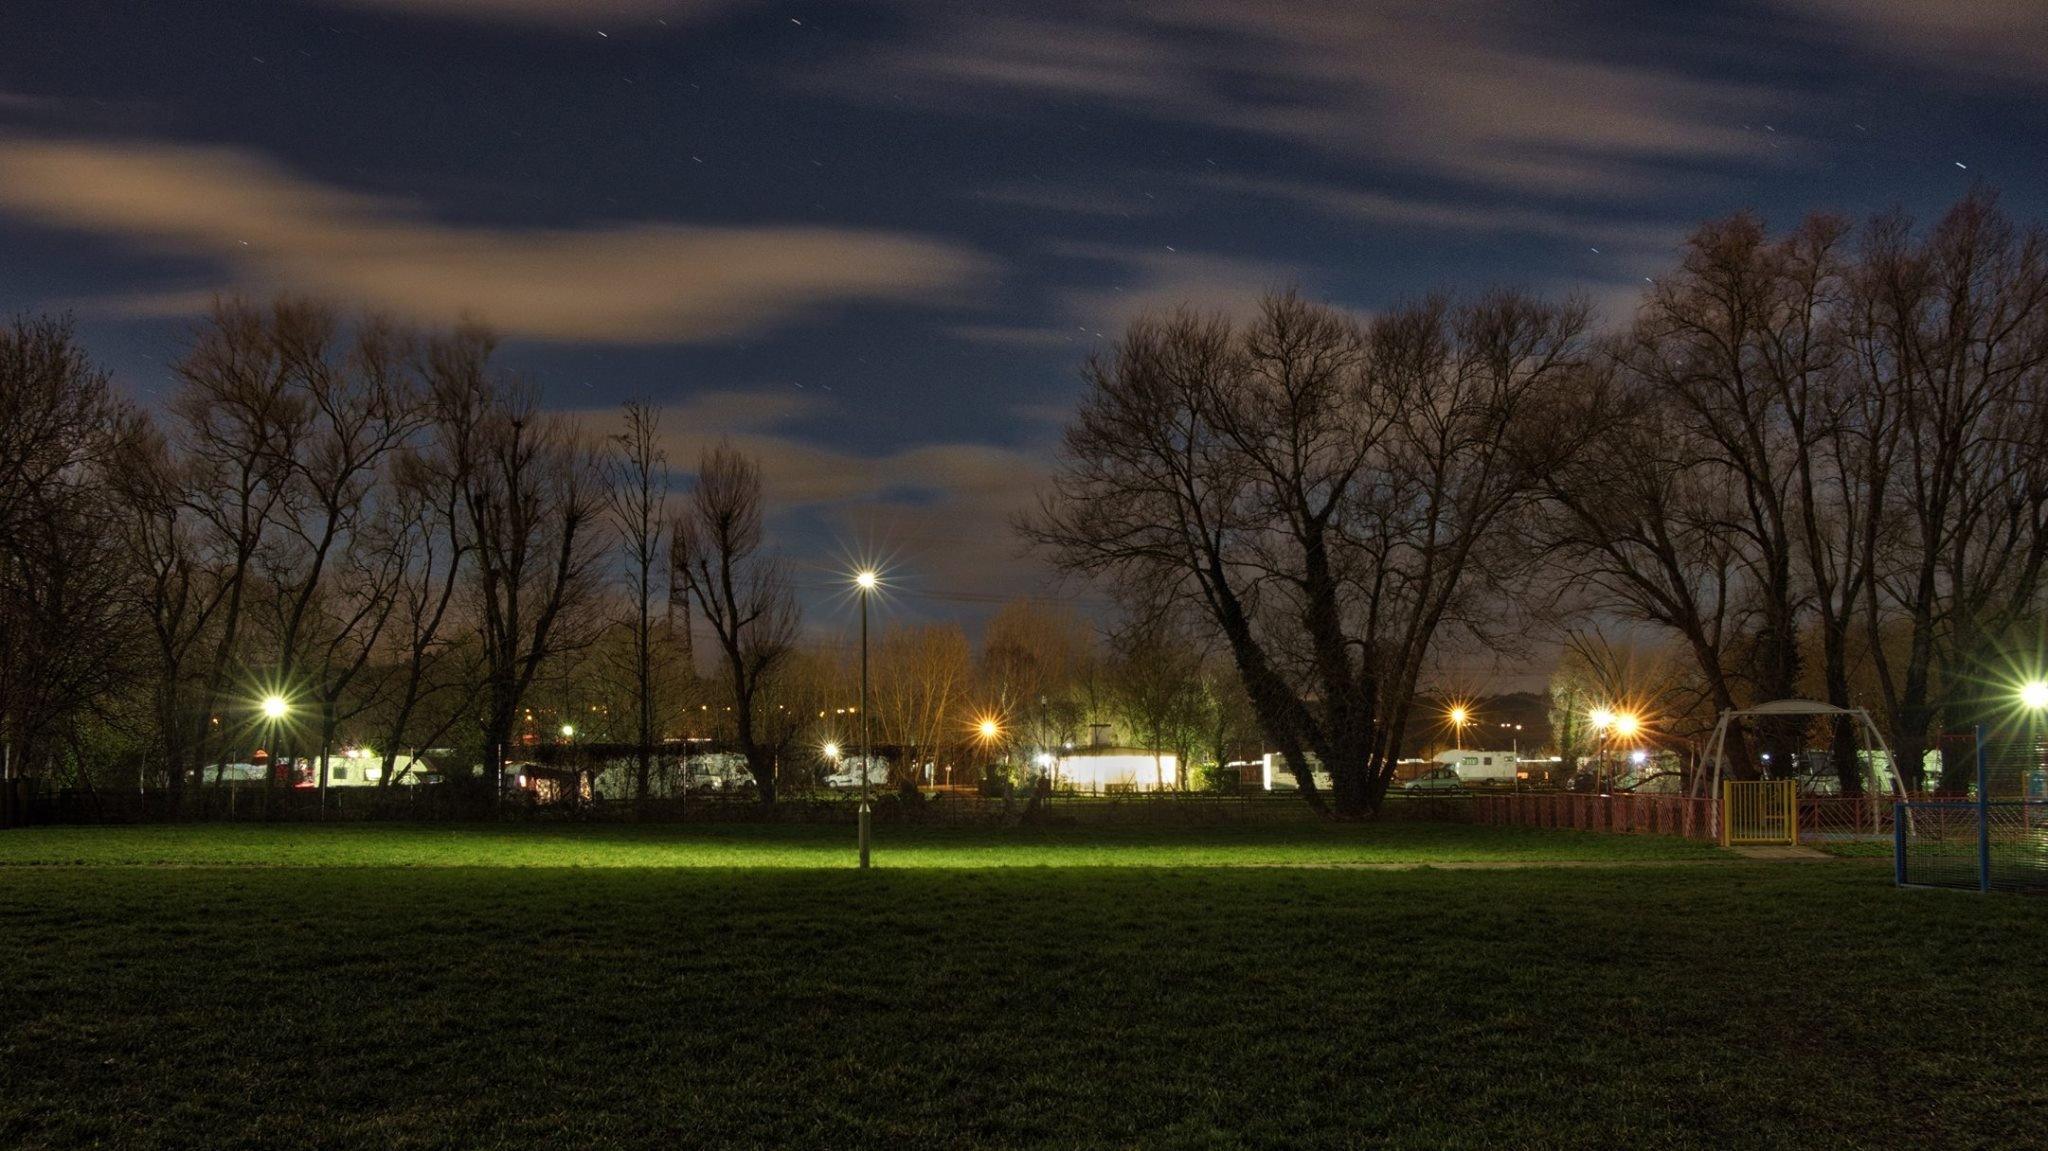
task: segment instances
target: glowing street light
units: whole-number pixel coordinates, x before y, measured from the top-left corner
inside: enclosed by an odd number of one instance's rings
[[[827,742],[822,749],[824,755],[827,759],[835,762],[840,758],[841,752],[840,746],[835,742]]]
[[[1462,750],[1462,732],[1464,728],[1470,721],[1470,716],[1467,708],[1462,705],[1453,705],[1448,711],[1447,716],[1448,722],[1454,727],[1454,744],[1456,748]]]
[[[977,723],[977,730],[980,737],[984,742],[994,741],[1000,734],[1000,726],[997,720],[993,718],[984,717]]]
[[[1623,712],[1615,715],[1612,722],[1615,734],[1622,739],[1632,739],[1640,732],[1640,718],[1633,713]]]
[[[1588,717],[1590,722],[1594,729],[1603,733],[1613,726],[1616,720],[1615,713],[1609,709],[1601,707],[1592,709]]]
[[[2048,712],[2048,680],[2034,680],[2021,685],[2018,695],[2021,706],[2031,711],[2040,712]]]
[[[878,584],[878,574],[872,570],[862,570],[856,574],[855,579],[857,587],[864,592],[873,590]]]
[[[575,729],[573,725],[564,723],[559,729],[560,735],[565,739],[573,738],[575,734]]]
[[[260,705],[263,714],[266,718],[274,721],[283,719],[289,712],[289,702],[281,695],[272,693],[263,698]]]

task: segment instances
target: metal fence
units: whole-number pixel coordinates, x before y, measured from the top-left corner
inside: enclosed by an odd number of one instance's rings
[[[1986,802],[1948,800],[1901,803],[1894,821],[1894,852],[1897,883],[1907,886],[1943,887],[1985,891],[2048,891],[2048,802],[2033,800],[1997,800]]]
[[[1717,807],[1715,800],[1668,794],[1596,794],[1553,792],[1521,792],[1477,795],[1471,798],[1471,821],[1492,825],[1584,830],[1636,834],[1662,834],[1694,839],[1718,838]]]
[[[1706,841],[1719,837],[1721,805],[1713,798],[1666,795],[1523,792],[1474,796],[1471,801],[1471,820],[1484,824],[1571,829],[1634,834],[1662,834]],[[1802,795],[1797,798],[1799,842],[1820,844],[1851,854],[1883,854],[1894,842],[1897,801],[1892,795],[1872,793],[1861,796]]]
[[[857,807],[857,794],[843,791],[784,792],[772,808],[763,807],[750,789],[651,799],[643,803],[599,798],[538,804],[523,792],[509,792],[499,800],[434,785],[376,788],[330,788],[324,804],[316,789],[300,788],[266,789],[254,783],[192,789],[175,808],[166,790],[118,791],[59,788],[23,788],[8,809],[13,824],[124,824],[175,821],[238,822],[500,821],[691,823],[852,823]],[[962,790],[910,796],[891,790],[874,795],[874,817],[878,822],[968,826],[1036,822],[1097,825],[1280,825],[1313,822],[1321,817],[1296,793],[1149,792],[1107,795],[1060,791],[1034,799],[1029,792],[990,796]],[[1463,820],[1465,805],[1456,797],[1413,798],[1393,795],[1382,809],[1383,818]]]

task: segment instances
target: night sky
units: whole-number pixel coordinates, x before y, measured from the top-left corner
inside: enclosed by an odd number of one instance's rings
[[[215,292],[307,291],[431,324],[474,311],[507,336],[504,360],[557,408],[606,410],[633,396],[663,404],[679,460],[724,434],[765,457],[783,544],[820,597],[843,556],[887,555],[898,573],[897,612],[972,622],[1013,592],[1049,593],[1005,525],[1044,472],[1085,352],[1148,306],[1230,304],[1282,286],[1366,312],[1429,289],[1512,284],[1587,295],[1618,319],[1696,221],[1751,206],[1780,224],[1821,206],[1861,215],[1896,204],[1931,216],[1981,178],[2022,218],[2048,216],[2048,5],[2030,0],[1766,0],[1725,4],[1157,0],[843,4],[660,0],[220,0],[169,3],[9,0],[0,14],[0,310],[70,310],[94,350],[145,403],[162,391],[182,335]]]

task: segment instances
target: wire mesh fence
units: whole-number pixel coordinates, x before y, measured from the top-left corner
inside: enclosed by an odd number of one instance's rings
[[[1997,891],[2048,892],[2048,802],[2024,799],[1983,802],[1949,800],[1900,803],[1895,825],[1897,881],[1902,885]]]

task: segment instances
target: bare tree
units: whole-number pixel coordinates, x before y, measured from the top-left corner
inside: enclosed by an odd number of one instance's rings
[[[928,762],[936,767],[962,744],[968,720],[965,706],[971,671],[971,648],[959,625],[930,625],[894,628],[884,633],[875,647],[872,702],[878,734],[884,743],[893,743],[903,750],[897,769],[897,784],[922,782],[922,765]]]
[[[593,521],[602,511],[590,456],[568,423],[539,413],[529,396],[506,392],[492,377],[488,363],[496,341],[480,328],[466,327],[433,348],[426,359],[438,438],[449,476],[460,477],[461,513],[470,550],[471,589],[482,651],[481,728],[485,771],[494,795],[499,791],[521,704],[543,662],[579,641],[575,617],[592,593],[599,553]]]
[[[656,738],[656,677],[653,664],[656,633],[654,607],[661,592],[658,581],[664,577],[662,559],[668,527],[667,492],[669,480],[666,455],[659,442],[659,412],[637,400],[624,405],[624,429],[612,437],[612,449],[607,458],[607,492],[610,515],[619,539],[631,601],[632,675],[636,715],[635,800],[644,803],[649,793]]]
[[[141,451],[129,484],[136,550],[145,566],[143,609],[156,636],[159,718],[166,742],[167,778],[175,806],[187,776],[209,759],[223,766],[234,741],[254,732],[254,704],[267,670],[248,665],[245,632],[259,553],[271,535],[293,474],[290,446],[300,438],[312,416],[264,311],[233,300],[220,302],[174,369],[180,384],[168,403],[170,430],[161,447]]]
[[[1312,802],[1321,806],[1310,757],[1330,772],[1337,813],[1353,818],[1376,810],[1389,782],[1430,647],[1446,628],[1483,631],[1489,617],[1481,592],[1517,558],[1496,531],[1508,515],[1528,505],[1535,475],[1558,444],[1546,420],[1552,397],[1582,361],[1585,311],[1504,294],[1458,308],[1436,298],[1378,319],[1368,328],[1290,295],[1267,299],[1259,317],[1242,327],[1185,313],[1135,324],[1113,352],[1089,363],[1090,394],[1067,434],[1054,487],[1024,530],[1070,572],[1110,577],[1135,601],[1197,604],[1226,640],[1263,726]]]
[[[1241,680],[1230,665],[1229,655],[1213,646],[1204,654],[1200,671],[1200,685],[1205,702],[1203,707],[1202,748],[1219,771],[1216,781],[1228,780],[1242,787],[1247,781],[1240,777],[1233,779],[1220,773],[1235,759],[1258,759],[1263,750],[1257,718]]]
[[[1115,652],[1107,669],[1111,690],[1125,725],[1142,746],[1153,753],[1158,785],[1166,785],[1162,755],[1172,752],[1179,767],[1174,787],[1186,788],[1188,760],[1205,718],[1206,697],[1201,676],[1203,653],[1199,645],[1177,631],[1172,620],[1142,613],[1116,637]]]
[[[458,471],[451,455],[437,442],[402,453],[393,470],[391,549],[397,573],[393,591],[396,627],[388,633],[390,654],[381,691],[386,703],[379,786],[387,788],[399,782],[397,758],[400,747],[434,747],[475,702],[483,679],[480,644],[461,642],[460,592],[472,549],[462,502],[470,480]]]
[[[1872,584],[1863,616],[1866,646],[1904,777],[1918,787],[1931,730],[1945,713],[1957,725],[1973,722],[1995,709],[1989,696],[2010,673],[2000,666],[2000,649],[2043,610],[2043,573],[2048,555],[2048,317],[2048,256],[2040,230],[2017,230],[1985,193],[1961,202],[1923,239],[1900,214],[1876,220],[1866,234],[1845,328],[1859,402],[1860,484],[1872,509],[1860,541]],[[1943,786],[1959,790],[1968,780],[1968,765],[1950,763]]]
[[[751,771],[762,803],[773,804],[780,757],[795,731],[773,731],[765,711],[772,708],[764,690],[794,649],[799,614],[780,563],[763,551],[763,495],[759,465],[725,443],[702,455],[693,489],[673,527],[671,550],[672,577],[681,583],[716,640],[731,701],[735,740]]]
[[[1802,626],[1815,570],[1829,580],[1829,608],[1839,608],[1835,577],[1842,553],[1809,536],[1819,531],[1815,456],[1825,424],[1825,390],[1834,358],[1825,315],[1836,277],[1833,254],[1844,228],[1836,221],[1816,218],[1785,242],[1771,245],[1759,220],[1746,215],[1702,228],[1692,237],[1679,270],[1652,289],[1629,338],[1625,367],[1670,401],[1659,412],[1672,418],[1658,432],[1691,447],[1691,467],[1708,470],[1710,482],[1726,489],[1716,516],[1738,579],[1732,605],[1739,610],[1739,644],[1733,654],[1752,701],[1798,696],[1802,678]],[[1797,751],[1796,730],[1767,725],[1760,734],[1782,764]],[[1802,555],[1820,566],[1802,573]]]
[[[66,321],[20,319],[0,331],[0,779],[45,773],[69,731],[111,695],[130,671],[131,624],[126,581],[130,570],[117,536],[104,526],[119,511],[104,478],[123,447],[128,417],[111,394],[107,376],[90,362]]]
[[[329,757],[340,722],[360,706],[343,703],[374,652],[394,607],[396,584],[402,571],[401,530],[386,506],[388,466],[426,420],[413,374],[410,338],[375,317],[362,320],[346,335],[335,312],[321,304],[289,300],[276,303],[264,322],[290,392],[308,413],[293,442],[281,446],[286,476],[274,515],[276,528],[256,555],[269,615],[274,690],[317,707],[314,728],[320,784],[325,787]]]
[[[1086,711],[1077,689],[1096,659],[1095,634],[1072,612],[1018,599],[1002,606],[985,624],[981,656],[977,670],[978,695],[994,712],[1008,717],[1021,742],[1038,754],[1050,754],[1076,739]]]
[[[1841,445],[1841,403],[1833,311],[1840,294],[1840,222],[1817,217],[1775,243],[1755,218],[1743,215],[1704,226],[1690,239],[1680,268],[1653,287],[1606,374],[1583,392],[1570,416],[1590,450],[1549,476],[1549,536],[1578,592],[1573,605],[1658,625],[1685,642],[1717,709],[1801,694],[1807,617],[1817,606],[1829,702],[1848,705],[1846,630],[1865,578],[1852,542],[1861,506],[1831,466]],[[1771,725],[1761,733],[1781,764],[1800,750],[1797,726]],[[1862,778],[1851,753],[1837,762],[1846,788],[1853,795]],[[1741,774],[1755,773],[1747,743],[1731,746]]]

